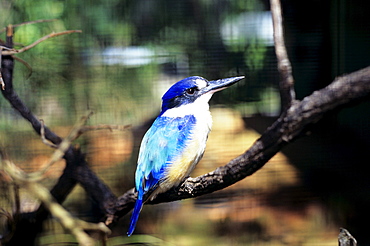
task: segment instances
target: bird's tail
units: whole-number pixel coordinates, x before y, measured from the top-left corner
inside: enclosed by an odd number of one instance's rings
[[[129,236],[131,236],[136,226],[137,220],[138,222],[139,215],[143,205],[143,200],[142,196],[138,196],[138,200],[137,198],[134,209],[132,214],[131,219],[130,225],[127,234]]]

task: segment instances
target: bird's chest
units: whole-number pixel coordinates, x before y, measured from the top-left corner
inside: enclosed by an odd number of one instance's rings
[[[209,111],[207,111],[202,114],[197,116],[196,119],[196,123],[192,132],[192,136],[189,140],[189,147],[194,144],[192,141],[199,143],[199,146],[203,154],[206,143],[207,138],[212,126],[212,119],[211,115]]]
[[[191,172],[202,157],[205,150],[207,138],[212,126],[212,119],[209,111],[204,113],[201,115],[195,115],[196,121],[191,130],[186,137],[186,140],[179,154],[172,162],[168,167],[165,177],[163,181],[160,186],[165,190],[171,187],[176,186],[183,180],[190,175]]]

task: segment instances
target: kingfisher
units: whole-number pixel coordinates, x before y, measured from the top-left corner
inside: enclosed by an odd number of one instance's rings
[[[163,193],[179,185],[183,180],[189,176],[191,172],[202,157],[205,150],[207,138],[212,126],[212,119],[208,103],[214,93],[222,90],[234,84],[244,78],[244,76],[221,79],[210,81],[198,76],[192,76],[179,81],[169,88],[162,98],[162,107],[160,113],[144,136],[141,143],[135,176],[135,186],[137,193],[137,198],[132,215],[130,225],[127,234],[129,237],[133,233],[141,210],[144,202],[148,200],[153,200],[158,194]]]

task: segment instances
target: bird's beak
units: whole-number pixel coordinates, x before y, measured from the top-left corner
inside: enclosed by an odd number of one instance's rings
[[[243,79],[244,79],[244,76],[239,76],[241,77],[234,77],[222,79],[215,80],[213,81],[209,81],[209,85],[202,89],[202,94],[208,93],[212,93],[212,94],[216,92],[224,89],[230,86]]]

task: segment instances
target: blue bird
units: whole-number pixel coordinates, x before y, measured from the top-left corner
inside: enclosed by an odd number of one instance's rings
[[[135,188],[138,193],[128,232],[128,236],[132,235],[144,202],[149,199],[153,200],[158,194],[163,193],[174,187],[178,186],[191,172],[202,157],[206,146],[206,141],[212,125],[212,118],[209,109],[209,101],[214,93],[224,89],[244,78],[243,76],[210,81],[198,76],[194,76],[182,80],[174,84],[162,97],[162,107],[161,112],[143,138],[141,143],[136,173],[135,174]]]

